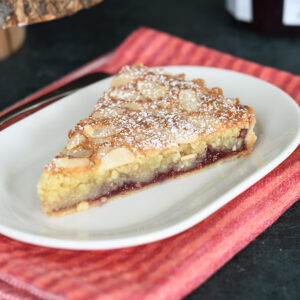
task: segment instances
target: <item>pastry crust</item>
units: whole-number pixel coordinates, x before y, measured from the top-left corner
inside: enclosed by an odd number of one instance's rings
[[[42,212],[58,216],[79,211],[102,204],[112,197],[140,189],[151,184],[204,168],[217,162],[244,156],[251,152],[256,139],[254,132],[255,118],[253,109],[240,104],[238,99],[226,98],[220,88],[207,88],[203,79],[187,80],[184,74],[176,75],[167,74],[162,70],[151,70],[141,65],[125,66],[113,80],[110,88],[97,103],[91,115],[77,124],[74,129],[70,131],[67,146],[45,168],[38,185],[38,193],[42,202]]]

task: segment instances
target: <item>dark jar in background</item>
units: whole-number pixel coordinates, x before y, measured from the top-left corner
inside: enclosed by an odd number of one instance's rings
[[[227,10],[237,23],[242,24],[247,27],[252,28],[264,34],[277,34],[281,35],[300,34],[300,0],[226,0],[225,3]]]

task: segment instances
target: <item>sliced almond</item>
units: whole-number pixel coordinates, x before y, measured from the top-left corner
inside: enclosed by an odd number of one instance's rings
[[[95,111],[92,115],[93,118],[98,119],[113,118],[118,116],[122,114],[122,110],[120,108],[116,107],[111,107],[113,108],[108,107],[106,108],[105,108]]]
[[[199,100],[197,96],[195,91],[191,89],[185,89],[179,93],[179,101],[181,105],[186,111],[191,112],[198,111],[200,106]]]
[[[117,87],[128,84],[128,83],[132,82],[135,78],[135,73],[124,73],[126,74],[122,74],[115,77],[114,78],[111,83],[111,87]]]
[[[111,178],[113,179],[117,179],[119,175],[119,173],[115,170],[113,170],[111,174]]]
[[[83,167],[86,167],[90,165],[90,160],[87,158],[69,158],[66,157],[62,158],[58,158],[53,160],[53,162],[57,168],[71,169]]]
[[[104,138],[93,138],[89,141],[96,144],[101,144],[110,143],[111,141],[111,137],[106,137]]]
[[[92,151],[92,150],[87,149],[80,147],[76,147],[78,148],[74,148],[66,152],[66,155],[69,155],[76,158],[87,158],[91,156],[93,152]]]
[[[224,102],[229,104],[234,105],[238,104],[238,98],[225,98],[224,96]]]
[[[122,103],[122,107],[126,108],[130,110],[137,111],[141,111],[143,108],[140,104],[136,103],[132,103],[124,102],[126,103]]]
[[[85,137],[79,133],[75,133],[69,140],[67,144],[67,149],[69,150],[73,149],[73,148],[78,146],[80,144],[85,141]]]
[[[139,101],[144,100],[144,98],[142,94],[134,90],[126,89],[115,89],[110,92],[110,96],[113,98],[121,100],[132,101]]]
[[[166,116],[170,114],[170,110],[164,109],[148,109],[147,112],[148,113],[156,117],[161,117],[165,118]]]
[[[135,158],[134,154],[127,148],[124,147],[120,148],[114,149],[105,155],[102,159],[102,161],[100,167],[105,170],[113,169],[114,168],[127,164],[134,162]]]
[[[165,87],[154,82],[145,80],[146,81],[138,81],[137,88],[141,93],[142,94],[147,98],[155,100],[163,98],[166,94],[167,91]]]
[[[181,161],[184,161],[194,159],[196,156],[196,154],[188,154],[190,155],[186,155],[181,157]]]
[[[80,202],[78,205],[77,203],[76,210],[79,212],[86,211],[89,207],[89,203],[87,201],[84,201]]]
[[[107,137],[112,136],[120,132],[122,129],[113,125],[107,125],[103,126],[95,125],[94,126],[90,125],[85,125],[83,130],[86,135],[91,138],[103,138]]]
[[[103,146],[103,147],[98,148],[96,155],[97,159],[102,159],[107,153],[111,151],[112,148],[111,147],[107,147]]]

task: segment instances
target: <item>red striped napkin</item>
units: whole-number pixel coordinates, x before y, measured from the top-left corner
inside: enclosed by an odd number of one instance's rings
[[[43,298],[48,299],[179,299],[186,295],[202,283],[269,226],[300,197],[300,147],[298,147],[290,157],[265,177],[211,216],[187,231],[171,238],[142,246],[110,251],[80,251],[58,250],[25,244],[0,235],[0,298],[15,299],[23,297],[27,299]],[[275,84],[293,97],[300,105],[300,77],[289,73],[243,60],[178,38],[149,28],[141,28],[131,34],[114,53],[98,59],[22,101],[25,102],[88,72],[98,70],[115,73],[125,64],[140,62],[150,66],[165,65],[199,65],[220,67],[250,74]]]

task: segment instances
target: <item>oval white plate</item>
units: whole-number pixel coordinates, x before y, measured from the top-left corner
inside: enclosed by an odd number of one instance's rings
[[[279,89],[261,80],[240,73],[214,68],[179,66],[164,68],[174,73],[186,73],[189,78],[201,77],[205,79],[209,87],[218,86],[223,88],[225,95],[240,98],[242,103],[254,108],[257,119],[255,130],[258,137],[254,152],[246,158],[226,163],[191,176],[159,184],[130,196],[110,202],[103,206],[80,213],[56,219],[50,218],[39,211],[40,204],[36,192],[36,186],[44,164],[62,149],[65,144],[68,131],[81,119],[89,114],[97,100],[109,85],[111,78],[93,84],[58,102],[49,106],[13,125],[0,133],[1,154],[0,159],[1,168],[0,173],[0,232],[13,238],[33,244],[59,248],[76,249],[110,249],[143,244],[172,236],[189,228],[207,217],[268,173],[287,157],[298,146],[300,139],[300,115],[298,106],[289,96]]]

